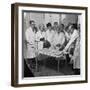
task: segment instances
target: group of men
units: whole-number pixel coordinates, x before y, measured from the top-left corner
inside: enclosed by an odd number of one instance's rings
[[[60,49],[60,47],[63,47],[65,42],[65,37],[66,39],[64,31],[64,26],[62,23],[59,27],[58,22],[54,22],[54,24],[52,27],[51,23],[47,23],[46,25],[46,29],[44,25],[45,24],[40,24],[38,28],[39,29],[35,28],[35,22],[33,20],[28,23],[30,23],[30,27],[26,30],[25,35],[27,50],[27,58],[31,58],[35,57],[35,52],[37,49],[40,50],[44,48],[53,48]]]
[[[72,24],[68,25],[68,27],[66,31],[65,28],[64,24],[60,24],[59,26],[58,22],[54,22],[53,27],[52,24],[50,22],[46,24],[46,28],[44,25],[45,24],[40,24],[38,28],[35,26],[35,22],[36,21],[32,20],[29,22],[30,26],[25,32],[25,38],[27,50],[26,54],[26,58],[29,60],[34,60],[36,56],[36,51],[38,50],[42,50],[44,48],[48,48],[48,49],[50,48],[55,49],[59,51],[63,51],[61,52],[65,54],[68,52],[66,51],[70,51],[70,46],[72,49],[72,47],[74,48],[73,53],[69,52],[71,54],[69,54],[71,58],[72,62],[73,60],[75,71],[76,69],[79,73],[80,69],[80,58],[77,53],[80,53],[79,44],[80,44],[80,40],[79,36],[80,37],[78,28],[77,28],[76,24]]]

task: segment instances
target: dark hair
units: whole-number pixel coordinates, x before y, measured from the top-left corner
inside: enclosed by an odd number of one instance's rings
[[[78,29],[77,26],[77,24],[72,24],[72,28],[74,29]]]
[[[29,24],[33,24],[31,23],[34,22],[34,20],[30,20],[29,23]]]
[[[64,24],[61,24],[63,27],[64,29]]]
[[[54,24],[58,24],[58,22],[54,22]]]
[[[52,26],[51,23],[47,23],[46,25],[47,27],[51,27]]]
[[[35,33],[39,30],[37,29],[39,28],[35,27],[34,28]]]

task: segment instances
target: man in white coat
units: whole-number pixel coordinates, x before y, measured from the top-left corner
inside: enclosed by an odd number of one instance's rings
[[[52,26],[51,23],[46,24],[47,27],[46,34],[45,38],[47,42],[46,43],[47,45],[45,46],[51,47],[52,46],[53,38],[55,33],[53,29],[52,30]]]
[[[76,26],[76,24],[72,24],[74,25],[70,25],[69,28],[71,31],[70,39],[63,51],[64,53],[68,50],[69,50],[70,47],[74,42],[75,46],[74,53],[72,57],[71,58],[72,62],[73,60],[73,67],[75,74],[80,74],[80,41],[79,32]]]
[[[27,48],[26,53],[26,57],[27,63],[31,65],[32,65],[32,62],[34,61],[35,63],[35,59],[36,55],[35,56],[36,47],[35,36],[36,32],[34,28],[35,28],[35,23],[32,19],[29,23],[30,23],[30,27],[26,30],[25,35],[25,37],[27,44],[26,43]],[[32,67],[34,66],[30,66]],[[30,63],[31,63],[31,64],[30,64]]]
[[[58,27],[57,31],[54,36],[53,43],[54,47],[58,50],[60,49],[61,50],[64,46],[65,38],[64,29],[64,25],[62,23],[59,28]]]

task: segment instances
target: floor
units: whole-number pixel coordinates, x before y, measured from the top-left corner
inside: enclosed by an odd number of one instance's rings
[[[74,75],[73,68],[72,70],[72,65],[71,64],[67,64],[64,60],[60,61],[59,68],[59,72],[57,66],[58,65],[57,60],[54,60],[48,59],[46,60],[38,61],[38,69],[36,70],[35,66],[35,62],[32,63],[32,66],[34,63],[34,68],[31,68],[31,70],[33,74],[35,77],[48,76],[56,76],[69,75]]]

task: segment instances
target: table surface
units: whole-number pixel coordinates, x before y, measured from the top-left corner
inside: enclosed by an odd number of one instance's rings
[[[51,49],[44,48],[46,49],[38,50],[38,55],[42,54],[43,55],[54,57],[59,58],[63,56],[65,56],[61,53],[63,52],[58,50],[54,49],[49,48]]]

